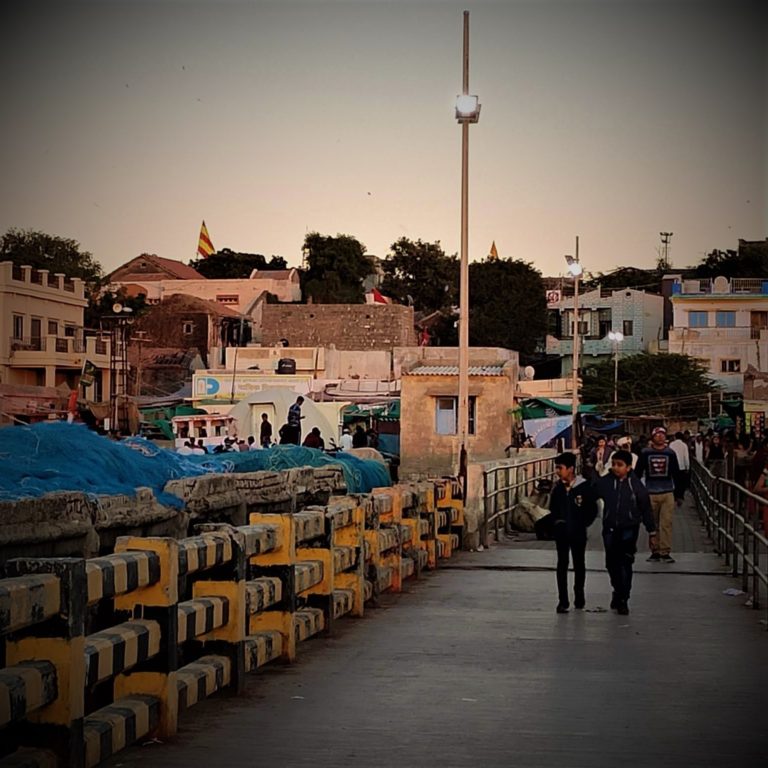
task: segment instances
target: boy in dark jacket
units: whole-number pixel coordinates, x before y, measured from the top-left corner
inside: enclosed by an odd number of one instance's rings
[[[571,453],[563,453],[555,458],[555,470],[560,482],[556,483],[550,497],[550,510],[552,518],[552,529],[557,551],[557,573],[558,603],[556,609],[557,613],[566,613],[569,608],[568,579],[569,554],[573,561],[574,577],[574,605],[578,610],[585,607],[585,552],[587,537],[587,529],[595,519],[597,514],[597,505],[594,490],[586,480],[575,472],[576,456]]]
[[[599,479],[596,485],[597,495],[604,501],[603,516],[603,537],[606,555],[606,564],[613,590],[611,605],[620,615],[627,615],[633,572],[632,568],[641,521],[650,535],[652,550],[656,544],[656,529],[648,491],[632,470],[632,455],[626,450],[617,450],[611,457],[611,473]]]

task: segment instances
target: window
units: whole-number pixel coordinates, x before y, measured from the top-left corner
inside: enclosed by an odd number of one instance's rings
[[[721,359],[721,373],[740,373],[740,359]]]
[[[74,338],[76,334],[76,326],[70,325],[65,325],[65,329],[64,331],[65,337],[70,337]]]
[[[633,336],[633,320],[623,320],[623,329],[622,334],[623,332],[624,337],[629,337]]]
[[[604,338],[612,328],[612,311],[609,309],[599,309],[597,314],[598,316],[598,338]]]
[[[186,320],[182,322],[182,333],[185,335],[192,335],[195,329],[195,325],[193,321]]]
[[[716,327],[735,327],[735,311],[716,311]]]
[[[436,397],[436,412],[435,430],[437,434],[449,435],[453,435],[457,434],[458,428],[457,422],[458,416],[458,397]],[[476,397],[470,395],[469,400],[469,416],[468,423],[469,434],[475,434],[476,428]]]
[[[688,324],[690,328],[704,328],[708,327],[708,312],[704,311],[689,311],[688,314],[689,323]]]
[[[13,315],[13,337],[15,340],[19,340],[23,339],[24,325],[24,317],[20,315]]]
[[[58,322],[54,320],[48,320],[48,335],[58,335]]]

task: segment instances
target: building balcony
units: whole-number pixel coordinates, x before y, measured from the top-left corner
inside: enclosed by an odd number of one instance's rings
[[[674,284],[672,292],[673,296],[688,296],[733,295],[768,295],[768,281],[760,278],[733,278],[729,280],[725,278],[686,279]]]
[[[13,338],[9,339],[9,364],[14,367],[33,368],[47,367],[74,368],[82,367],[85,358],[100,368],[110,367],[110,341],[93,336],[85,337],[61,337],[50,335],[49,336],[25,338],[21,339]]]
[[[764,341],[768,340],[768,329],[748,326],[740,326],[736,327],[725,327],[669,328],[669,342],[674,343],[692,342],[703,343]]]
[[[18,265],[8,261],[0,262],[0,284],[18,291],[19,284],[25,284],[33,291],[42,295],[51,296],[58,294],[71,294],[72,299],[84,300],[84,281],[79,278],[68,278],[62,273],[51,274],[47,269],[35,269],[30,266]]]
[[[599,356],[610,355],[614,354],[614,343],[607,337],[598,338],[594,337],[581,338],[580,353],[586,355]],[[546,353],[555,355],[568,356],[573,354],[573,339],[569,337],[560,339],[549,334],[546,338]],[[637,354],[645,350],[639,336],[626,337],[619,345],[619,351],[621,355]]]

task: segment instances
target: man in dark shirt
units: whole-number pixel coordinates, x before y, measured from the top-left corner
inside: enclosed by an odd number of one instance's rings
[[[597,514],[597,506],[594,491],[588,482],[575,472],[576,456],[567,452],[555,457],[555,470],[560,482],[555,484],[550,499],[550,510],[552,517],[552,530],[557,550],[557,580],[558,596],[557,613],[566,613],[569,609],[568,577],[569,557],[573,559],[574,577],[574,605],[578,610],[585,607],[585,552],[587,537],[587,529],[595,519]]]
[[[273,431],[272,425],[269,421],[267,413],[262,413],[261,418],[262,420],[260,426],[260,444],[262,448],[266,448],[271,444]]]
[[[659,426],[653,429],[650,445],[643,450],[637,464],[637,474],[644,482],[649,495],[655,523],[659,534],[648,561],[675,563],[671,555],[673,523],[675,504],[674,494],[675,486],[674,479],[680,471],[676,453],[667,446],[666,428]]]

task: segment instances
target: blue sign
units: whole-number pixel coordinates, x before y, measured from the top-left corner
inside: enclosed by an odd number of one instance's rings
[[[220,391],[220,383],[217,378],[209,377],[201,377],[197,382],[197,388],[198,394],[214,395]]]

